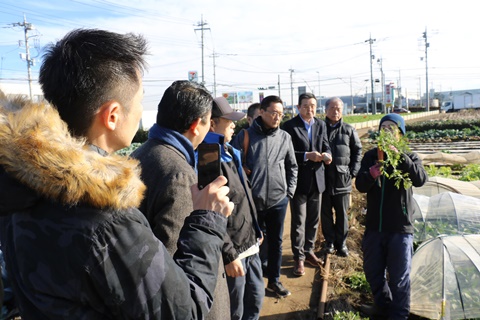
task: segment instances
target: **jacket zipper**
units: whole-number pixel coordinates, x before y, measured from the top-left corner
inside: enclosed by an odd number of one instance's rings
[[[385,179],[384,175],[381,176],[382,181],[381,186],[381,200],[380,205],[379,222],[379,232],[382,232],[383,213],[384,192],[385,180]]]

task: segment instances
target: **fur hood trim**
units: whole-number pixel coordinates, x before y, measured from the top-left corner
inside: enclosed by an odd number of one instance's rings
[[[46,104],[36,104],[20,99],[15,99],[5,102],[0,102],[0,165],[14,178],[35,191],[42,196],[72,207],[78,203],[90,205],[97,208],[106,208],[121,209],[139,206],[146,188],[140,178],[140,170],[137,161],[129,158],[114,154],[104,157],[88,148],[85,140],[75,138],[71,136],[66,125],[61,119],[56,109]]]

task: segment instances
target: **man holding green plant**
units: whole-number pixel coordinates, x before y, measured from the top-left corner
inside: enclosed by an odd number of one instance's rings
[[[410,279],[411,261],[413,253],[413,227],[412,223],[413,207],[413,196],[412,185],[420,188],[427,180],[427,175],[417,154],[409,152],[408,145],[404,137],[405,131],[405,123],[403,117],[393,113],[385,116],[380,120],[378,146],[366,152],[362,160],[360,171],[356,179],[356,186],[359,191],[367,194],[367,204],[366,227],[362,243],[362,249],[364,257],[363,265],[366,277],[372,290],[375,304],[371,306],[363,305],[361,311],[371,316],[389,317],[387,319],[407,319],[409,315],[410,303]]]

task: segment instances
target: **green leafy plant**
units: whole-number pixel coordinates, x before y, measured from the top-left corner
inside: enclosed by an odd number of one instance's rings
[[[356,272],[352,274],[351,274],[347,277],[346,277],[345,281],[349,286],[351,289],[368,293],[372,292],[371,291],[369,284],[366,279],[366,275],[362,272]]]
[[[432,164],[429,165],[424,167],[429,177],[439,176],[440,177],[451,178],[452,176],[452,168],[448,166],[446,166],[438,167]]]
[[[351,311],[349,312],[344,311],[340,312],[336,311],[335,312],[333,315],[333,319],[336,320],[352,320],[363,319],[357,311],[356,313]]]
[[[469,164],[464,167],[460,174],[459,180],[464,181],[473,181],[480,180],[480,166],[477,164]]]
[[[383,160],[379,156],[379,160],[382,164],[381,171],[387,179],[393,179],[395,182],[395,186],[399,189],[403,183],[405,189],[412,187],[412,182],[408,174],[398,169],[398,165],[403,161],[403,154],[410,151],[408,144],[408,142],[404,136],[400,134],[398,128],[395,130],[380,130],[377,140],[378,148],[386,154],[386,156]],[[391,172],[388,171],[387,168],[391,168]]]

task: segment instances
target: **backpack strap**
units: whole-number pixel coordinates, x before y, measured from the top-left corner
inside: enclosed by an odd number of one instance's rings
[[[243,146],[242,161],[242,166],[247,175],[249,175],[251,174],[251,170],[246,166],[246,161],[249,145],[249,134],[247,129],[245,129],[241,130],[244,132]]]

